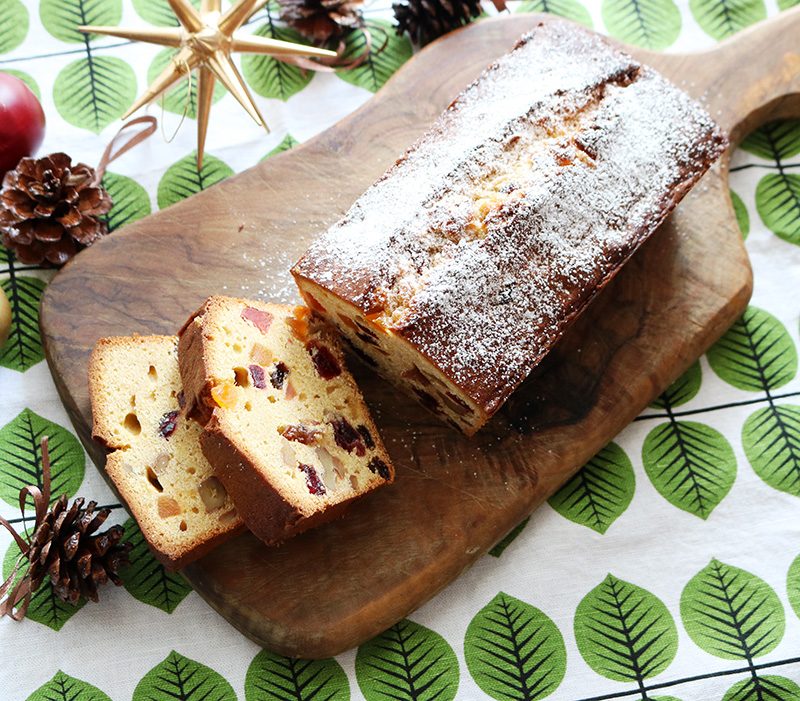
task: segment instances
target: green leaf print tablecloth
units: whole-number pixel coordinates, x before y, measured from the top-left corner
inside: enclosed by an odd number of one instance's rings
[[[346,700],[387,701],[648,699],[662,701],[800,700],[800,386],[797,357],[800,335],[800,119],[766,125],[747,138],[734,158],[731,176],[732,198],[755,272],[755,292],[746,313],[718,343],[534,515],[442,594],[383,634],[334,660],[292,660],[259,649],[219,617],[180,579],[157,566],[137,530],[85,456],[55,392],[38,338],[37,304],[52,272],[20,264],[0,253],[1,281],[15,314],[10,340],[0,354],[0,513],[21,528],[16,494],[41,476],[40,436],[50,435],[55,492],[115,506],[110,522],[124,523],[134,548],[122,587],[105,587],[99,604],[64,605],[46,584],[35,594],[25,621],[0,620],[0,700]],[[366,6],[365,16],[384,49],[351,72],[315,75],[265,57],[236,58],[272,130],[265,135],[224,91],[216,93],[203,170],[195,171],[195,84],[180,84],[153,113],[164,131],[114,162],[103,179],[116,204],[107,217],[112,230],[205,188],[317,134],[358,107],[414,52],[409,40],[395,36],[389,2]],[[49,126],[40,154],[61,151],[94,166],[118,128],[120,116],[170,57],[159,47],[79,34],[78,23],[146,27],[175,24],[165,0],[0,0],[0,68],[24,79],[42,99]],[[568,17],[627,42],[668,52],[704,48],[795,3],[785,0],[528,0],[509,4],[510,12],[547,11]],[[260,35],[299,40],[270,4],[255,15],[247,28]],[[11,569],[18,549],[3,530],[0,545],[4,575]],[[347,38],[347,55],[359,55],[365,48],[361,34]]]

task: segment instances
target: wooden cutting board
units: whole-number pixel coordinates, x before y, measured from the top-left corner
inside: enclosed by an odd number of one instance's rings
[[[397,482],[358,504],[344,519],[298,537],[278,548],[268,548],[246,533],[182,571],[188,581],[221,614],[251,639],[271,650],[290,656],[328,657],[360,644],[409,614],[449,584],[527,516],[624,427],[718,338],[747,306],[753,280],[728,193],[727,156],[692,191],[669,220],[629,262],[536,372],[473,440],[458,435],[359,366],[354,368],[397,468]],[[103,336],[175,332],[209,294],[220,293],[281,302],[297,299],[287,271],[314,236],[336,220],[479,72],[539,21],[559,21],[546,16],[521,15],[483,21],[441,39],[414,57],[363,108],[313,140],[113,234],[81,255],[56,276],[42,297],[40,319],[46,355],[62,400],[93,460],[102,467],[104,454],[91,440],[86,364],[95,341]],[[711,50],[687,55],[666,55],[628,48],[698,98],[736,140],[766,120],[799,116],[800,7],[742,33]]]

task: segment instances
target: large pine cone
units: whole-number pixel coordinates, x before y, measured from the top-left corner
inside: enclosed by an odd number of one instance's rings
[[[98,588],[110,580],[116,585],[123,583],[118,575],[119,568],[130,564],[129,553],[132,547],[130,543],[119,544],[124,535],[124,527],[116,525],[101,533],[97,532],[109,515],[111,509],[105,508],[95,513],[96,502],[92,501],[83,509],[83,498],[77,498],[69,509],[66,495],[62,495],[54,504],[34,533],[29,550],[31,590],[35,591],[41,584],[45,577],[49,577],[56,595],[68,603],[76,605],[81,596],[98,602]]]
[[[302,35],[318,42],[324,42],[331,38],[338,38],[342,36],[345,30],[358,27],[363,23],[361,11],[362,0],[279,0],[280,6],[280,19],[301,33]]]
[[[23,158],[15,169],[6,173],[0,192],[0,239],[5,247],[13,250],[20,262],[32,265],[46,263],[62,266],[80,250],[90,245],[107,233],[107,225],[99,216],[107,213],[113,204],[111,198],[101,186],[94,184],[95,171],[81,162],[73,166],[70,157],[63,153],[55,153],[40,159]]]
[[[480,0],[406,0],[406,2],[392,4],[397,24],[397,34],[408,33],[412,39],[420,45],[425,45],[437,38],[468,23],[474,18],[480,15],[482,11]]]

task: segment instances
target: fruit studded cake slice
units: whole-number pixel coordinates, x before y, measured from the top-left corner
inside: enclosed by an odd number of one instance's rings
[[[243,530],[244,526],[222,484],[201,452],[198,441],[202,428],[196,421],[187,418],[182,408],[183,400],[177,353],[177,338],[168,336],[104,338],[97,343],[90,360],[89,384],[93,418],[93,439],[113,451],[107,457],[106,469],[156,557],[165,567],[174,571],[194,560],[231,536]]]
[[[323,322],[310,316],[307,307],[282,306],[214,296],[190,319],[180,333],[179,358],[188,410],[206,424],[200,439],[201,448],[231,496],[241,516],[255,535],[271,545],[341,515],[354,500],[393,480],[394,470],[354,379],[346,369],[336,334]]]
[[[354,204],[344,217],[314,242],[292,271],[306,303],[334,324],[363,358],[442,418],[469,435],[475,432],[503,403],[576,318],[724,150],[728,140],[702,107],[653,70],[644,66],[597,35],[559,19],[542,23],[466,88],[431,128]]]

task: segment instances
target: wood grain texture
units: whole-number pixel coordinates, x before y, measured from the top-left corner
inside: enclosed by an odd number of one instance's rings
[[[403,618],[449,584],[529,514],[626,425],[715,341],[742,312],[751,293],[752,276],[728,194],[727,155],[700,183],[604,291],[511,400],[473,440],[453,432],[359,366],[354,368],[398,471],[396,483],[360,503],[344,518],[271,549],[245,533],[182,571],[190,583],[218,611],[252,640],[280,654],[326,658],[358,645]],[[314,235],[335,221],[483,68],[511,47],[522,32],[549,17],[523,15],[483,21],[437,41],[406,64],[371,101],[342,122],[316,138],[167,209],[139,221],[87,250],[55,277],[42,298],[40,320],[46,355],[64,404],[94,461],[102,467],[104,453],[90,441],[91,420],[86,373],[91,348],[100,336],[175,332],[210,293],[221,293],[281,302],[297,300],[287,272]],[[757,26],[708,51],[687,55],[664,55],[628,48],[702,101],[736,140],[763,121],[800,115],[799,8]]]

